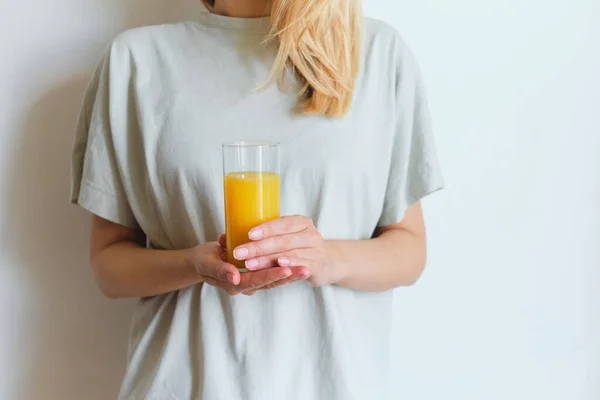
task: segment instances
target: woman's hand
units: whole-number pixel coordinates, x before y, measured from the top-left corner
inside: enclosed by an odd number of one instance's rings
[[[244,273],[241,274],[235,266],[226,262],[227,256],[224,245],[224,236],[219,239],[220,243],[214,242],[203,244],[191,249],[190,259],[202,281],[206,283],[224,290],[231,295],[243,294],[250,295],[254,294],[256,290],[270,288],[288,283],[300,279],[305,279],[309,276],[306,271],[300,268],[291,268],[288,266],[283,266],[266,270]]]
[[[278,218],[255,227],[249,233],[250,242],[234,249],[234,257],[238,260],[245,260],[247,269],[254,271],[266,271],[283,267],[304,268],[310,274],[309,283],[314,286],[321,286],[334,283],[339,279],[339,273],[335,267],[328,253],[325,241],[314,225],[310,218],[296,215]],[[276,282],[273,286],[279,286]]]

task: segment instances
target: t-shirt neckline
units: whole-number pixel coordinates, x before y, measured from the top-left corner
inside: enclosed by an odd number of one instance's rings
[[[205,11],[200,14],[199,18],[199,22],[205,25],[218,28],[258,33],[268,33],[270,30],[270,17],[246,18],[241,18],[225,16]]]

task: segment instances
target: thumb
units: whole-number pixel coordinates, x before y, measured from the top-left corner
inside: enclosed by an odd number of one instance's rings
[[[238,285],[241,280],[241,275],[237,268],[233,265],[224,261],[223,258],[224,249],[218,246],[215,250],[206,255],[198,267],[196,272],[201,276],[212,278],[221,281],[228,282],[234,285]]]

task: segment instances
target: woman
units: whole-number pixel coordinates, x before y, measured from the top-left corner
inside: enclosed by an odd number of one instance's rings
[[[135,29],[118,36],[98,69],[86,95],[74,147],[72,200],[94,214],[91,235],[91,263],[101,290],[110,298],[140,297],[132,326],[128,367],[121,389],[121,399],[227,399],[242,400],[289,399],[326,400],[385,399],[387,392],[393,288],[415,283],[425,265],[425,229],[419,200],[443,185],[434,151],[421,79],[414,59],[396,32],[382,22],[363,20],[358,0],[216,0],[196,21]],[[282,217],[249,231],[249,241],[234,252],[252,272],[242,274],[224,257],[224,229],[221,157],[221,143],[247,139],[277,140],[282,143]],[[268,77],[277,84],[264,84]]]

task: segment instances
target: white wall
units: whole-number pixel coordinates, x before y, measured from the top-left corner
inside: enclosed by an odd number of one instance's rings
[[[447,179],[447,189],[426,202],[430,241],[430,264],[418,286],[398,293],[399,322],[396,337],[399,355],[395,373],[401,400],[600,400],[600,13],[598,0],[454,0],[424,0],[414,1],[366,0],[367,13],[391,22],[400,29],[421,62],[430,92],[440,154]],[[0,399],[114,399],[123,372],[131,302],[104,300],[95,288],[86,261],[88,224],[84,213],[68,205],[70,145],[79,102],[91,70],[110,37],[128,26],[190,18],[200,8],[195,0],[26,0],[20,1],[0,0],[0,357]]]

